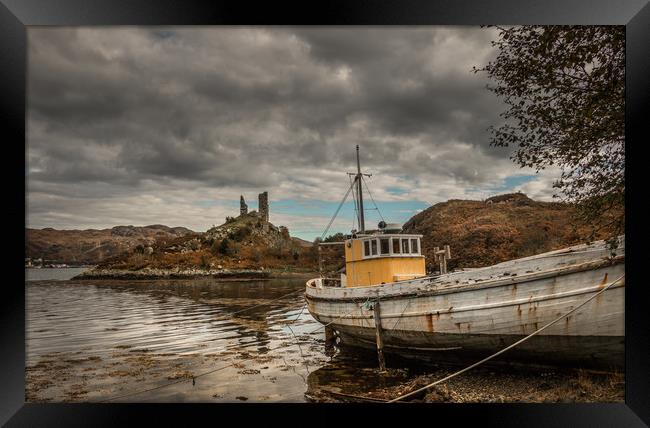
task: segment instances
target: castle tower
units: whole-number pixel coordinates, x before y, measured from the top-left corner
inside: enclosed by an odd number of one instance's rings
[[[245,202],[243,195],[240,195],[240,215],[246,215],[248,212],[248,207],[246,203]]]
[[[259,214],[261,219],[267,222],[269,221],[269,213],[268,196],[268,192],[266,191],[262,193],[261,192],[258,196],[259,204]]]

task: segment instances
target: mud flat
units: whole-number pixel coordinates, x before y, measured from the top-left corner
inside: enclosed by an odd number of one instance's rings
[[[271,353],[242,348],[213,353],[193,353],[182,355],[170,353],[158,353],[145,349],[134,349],[128,346],[117,345],[110,354],[102,356],[90,355],[85,350],[73,353],[51,353],[26,367],[26,385],[25,398],[27,402],[237,402],[268,402],[279,401],[304,402],[304,383],[309,370],[325,363],[326,359],[317,349],[305,343],[299,348],[290,346],[285,349]]]
[[[405,399],[406,402],[434,403],[581,403],[624,402],[625,394],[624,374],[620,372],[596,372],[577,369],[508,369],[493,367],[475,369],[425,391]],[[426,373],[400,368],[390,368],[383,374],[376,369],[370,370],[366,369],[363,376],[364,382],[360,382],[358,369],[353,370],[343,367],[332,366],[319,369],[310,374],[307,398],[313,402],[385,402],[420,388],[455,372],[461,367],[443,367],[427,369]]]

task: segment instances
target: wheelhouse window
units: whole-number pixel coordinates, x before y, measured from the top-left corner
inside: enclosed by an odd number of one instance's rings
[[[399,238],[392,238],[392,250],[393,254],[399,254],[401,253],[400,240]]]
[[[411,239],[411,253],[416,254],[420,253],[419,252],[419,245],[418,239]]]
[[[415,255],[420,255],[420,239],[418,238],[394,236],[380,236],[375,238],[367,238],[363,240],[363,258],[392,256],[403,256],[407,257],[412,254]]]
[[[409,249],[409,240],[407,239],[402,239],[402,252],[403,254],[407,254],[410,252]]]
[[[389,238],[384,238],[380,239],[380,254],[382,255],[389,254],[390,252],[390,242]]]

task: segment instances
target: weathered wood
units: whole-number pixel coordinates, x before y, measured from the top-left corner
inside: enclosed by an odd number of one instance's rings
[[[320,245],[318,247],[318,256],[319,268],[319,272],[322,276],[323,271],[322,266],[322,249]]]
[[[501,349],[506,344],[526,335],[585,300],[625,273],[625,246],[622,238],[613,258],[603,242],[573,247],[510,261],[484,268],[371,286],[344,289],[332,287],[319,288],[308,282],[306,293],[310,312],[322,324],[332,323],[343,343],[351,336],[377,343],[375,316],[358,302],[381,299],[380,319],[382,351],[402,347],[439,348],[462,346],[464,352],[473,349],[482,352]],[[530,352],[571,353],[573,357],[622,353],[625,333],[624,316],[625,283],[623,279],[579,311],[546,330],[530,343]]]
[[[325,330],[325,342],[326,346],[330,346],[334,344],[336,339],[335,330],[331,327],[326,325]]]
[[[441,257],[441,267],[442,265],[441,272],[442,274],[446,274],[447,272],[447,260],[444,254],[442,254]]]
[[[388,401],[388,400],[377,398],[371,397],[367,397],[344,393],[328,390],[325,392],[330,395],[337,396],[347,399],[364,402],[369,402],[384,403]]]
[[[445,245],[442,250],[438,247],[434,247],[434,261],[438,261],[439,265],[440,274],[447,274],[447,260],[451,258],[450,253],[450,249],[449,245]]]
[[[385,360],[383,350],[382,326],[381,319],[381,313],[380,304],[378,300],[373,306],[375,327],[376,333],[376,342],[378,357],[380,371],[386,371]]]

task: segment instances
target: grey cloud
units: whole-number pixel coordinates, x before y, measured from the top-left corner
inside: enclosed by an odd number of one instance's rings
[[[364,167],[391,177],[408,176],[414,184],[452,178],[460,191],[465,184],[491,183],[518,169],[507,158],[508,152],[488,147],[487,127],[499,120],[500,102],[484,89],[485,79],[470,72],[472,65],[482,66],[494,53],[489,43],[494,34],[491,30],[469,27],[363,28],[30,28],[28,64],[28,183],[33,192],[47,191],[68,202],[56,204],[44,196],[31,200],[30,211],[36,219],[45,212],[76,212],[75,222],[81,218],[80,210],[101,218],[101,213],[73,202],[99,193],[118,202],[139,195],[160,195],[180,188],[213,189],[216,196],[269,188],[280,197],[338,199],[346,182],[332,183],[335,173],[354,169],[354,144],[361,144]],[[413,194],[427,193],[421,188]]]

